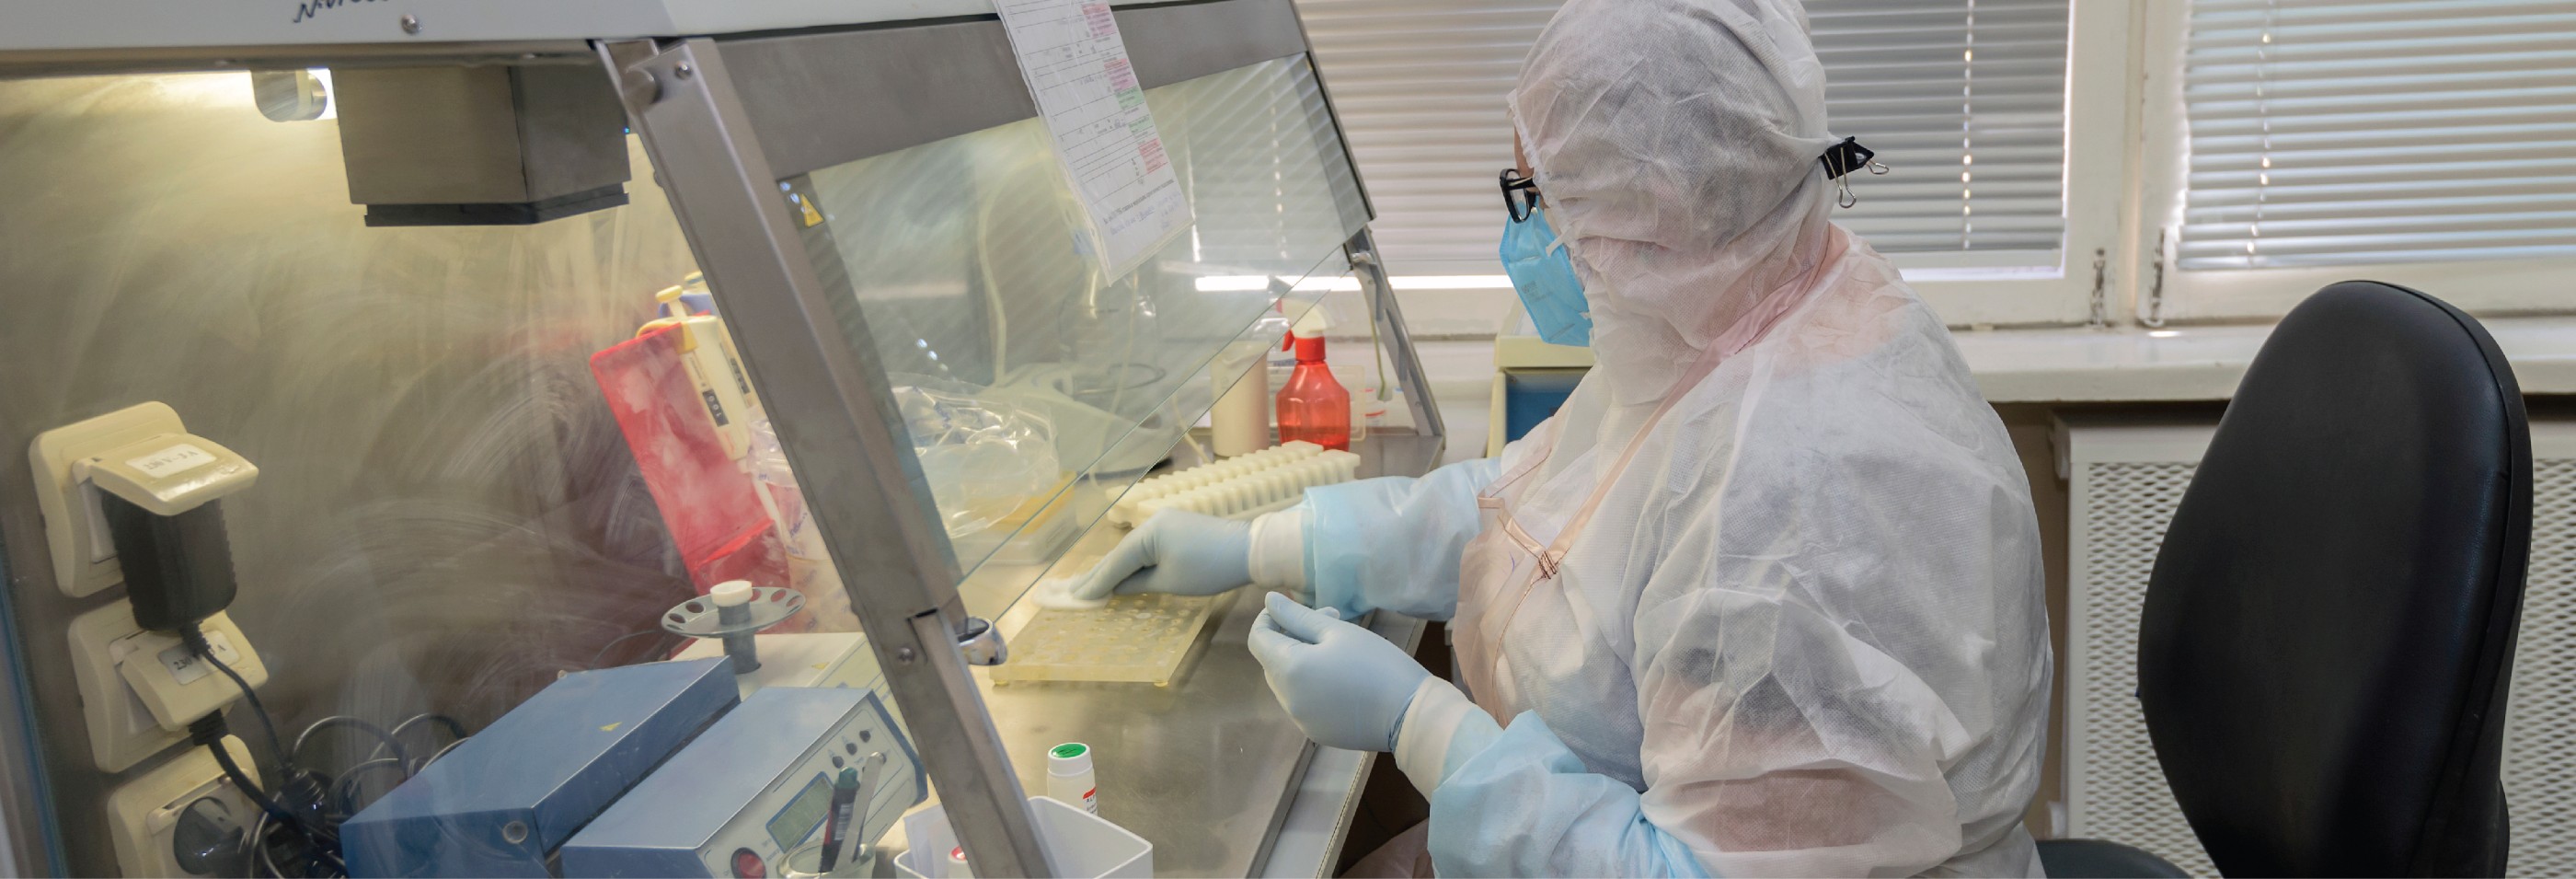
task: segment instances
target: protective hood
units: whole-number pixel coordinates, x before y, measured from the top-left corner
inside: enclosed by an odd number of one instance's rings
[[[1620,404],[1651,402],[1672,391],[1680,375],[1711,346],[1740,347],[1810,292],[1807,279],[1829,252],[1831,194],[1817,157],[1837,139],[1827,135],[1822,69],[1805,35],[1807,19],[1795,0],[1569,0],[1536,41],[1507,105],[1554,222],[1583,281],[1592,315],[1597,368]]]

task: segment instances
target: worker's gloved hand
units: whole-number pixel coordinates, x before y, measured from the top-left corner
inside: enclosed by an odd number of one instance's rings
[[[1313,741],[1328,746],[1361,751],[1393,751],[1407,707],[1429,672],[1398,646],[1363,628],[1340,619],[1337,611],[1310,609],[1274,592],[1250,632],[1249,645],[1283,707]]]
[[[1199,596],[1219,594],[1250,583],[1250,523],[1176,510],[1167,510],[1156,514],[1122,541],[1068,591],[1071,597],[1082,600],[1101,600],[1113,594],[1156,593]]]

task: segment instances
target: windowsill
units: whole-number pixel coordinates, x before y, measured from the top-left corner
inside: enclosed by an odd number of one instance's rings
[[[2267,325],[2177,327],[2156,331],[2133,327],[2099,330],[2072,328],[1953,331],[1958,345],[1990,403],[2204,401],[2228,399],[2272,327]]]
[[[1960,348],[1988,400],[1998,403],[2212,401],[2228,399],[2273,327],[2266,325],[2175,327],[2160,332],[2128,327],[2104,332],[2077,328],[1964,331],[1955,333]],[[2525,394],[2576,394],[2576,317],[2493,318],[2482,322],[2505,353]]]
[[[2133,327],[2099,331],[2082,328],[2008,329],[1954,332],[1957,343],[1988,400],[1997,403],[2057,403],[2215,401],[2229,398],[2272,328],[2269,324],[2174,327],[2160,332]],[[2576,394],[2576,317],[2491,318],[2482,322],[2508,356],[2522,390],[2529,395]],[[1435,391],[1444,401],[1468,394],[1480,401],[1489,390],[1494,368],[1491,341],[1436,341],[1421,344],[1422,357]]]

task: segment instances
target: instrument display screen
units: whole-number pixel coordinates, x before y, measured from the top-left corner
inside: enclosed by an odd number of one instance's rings
[[[817,773],[812,780],[767,823],[767,830],[782,852],[791,850],[806,840],[820,825],[827,815],[831,797],[831,784],[825,775]]]

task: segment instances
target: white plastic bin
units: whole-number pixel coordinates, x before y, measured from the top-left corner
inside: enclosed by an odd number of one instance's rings
[[[1152,879],[1152,843],[1110,822],[1052,798],[1030,797],[1030,802],[1040,839],[1063,874],[1070,877],[1098,877],[1102,879]],[[958,844],[941,807],[932,805],[904,817],[903,827],[908,849],[893,860],[898,875],[915,879],[945,879],[947,853]]]

